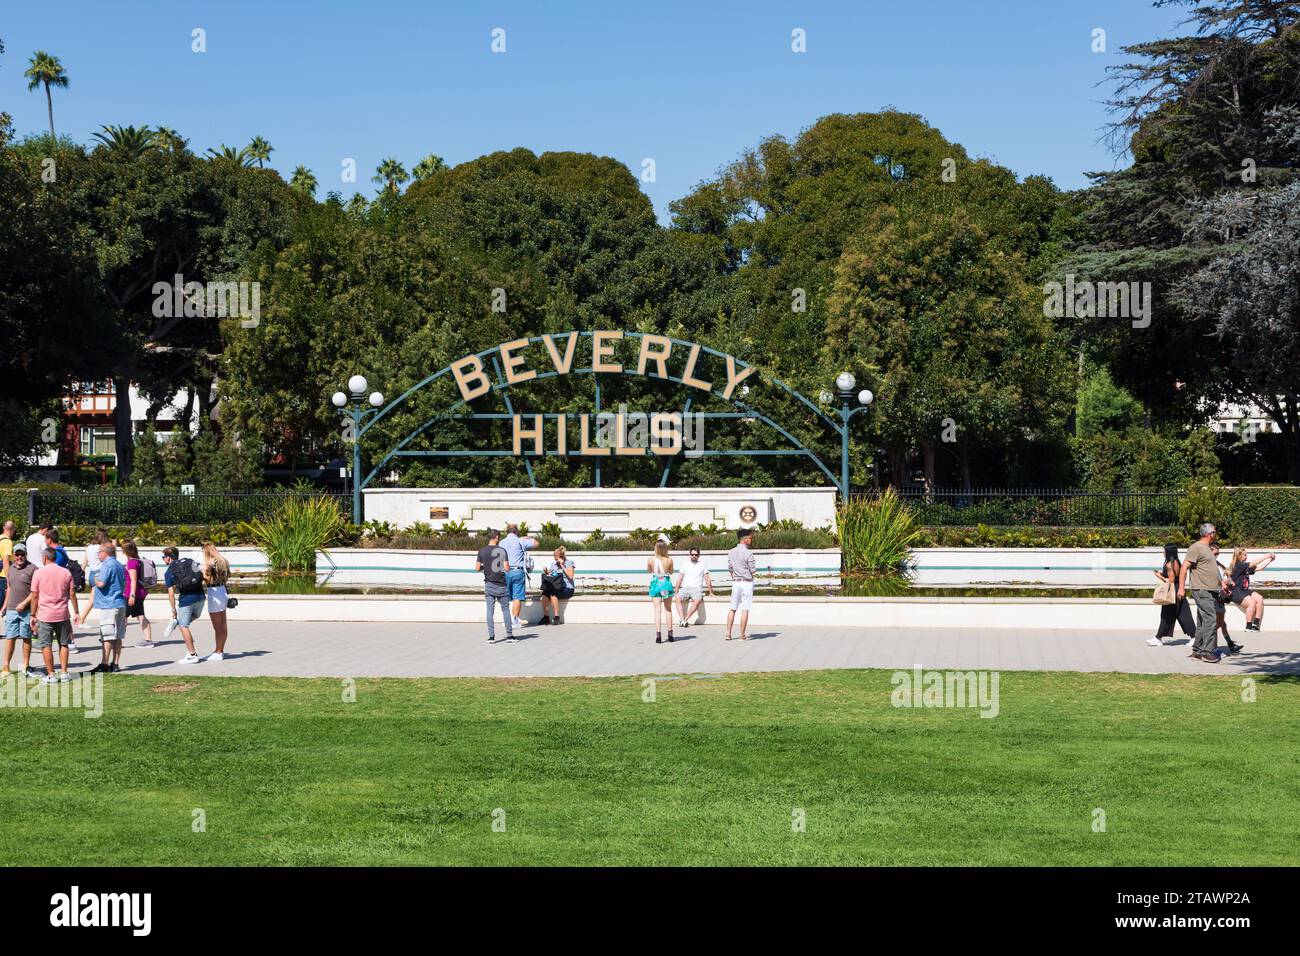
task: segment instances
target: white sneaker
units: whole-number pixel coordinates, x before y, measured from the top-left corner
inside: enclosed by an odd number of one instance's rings
[[[196,653],[188,653],[185,657],[180,660],[179,663],[188,664],[197,664],[202,660]]]
[[[53,674],[48,674],[41,678],[41,683],[46,684],[53,684],[58,683],[58,677]]]
[[[156,646],[151,640],[142,640],[137,643],[135,647],[142,648],[152,648]]]
[[[214,652],[206,657],[205,660],[209,662],[219,662],[224,660],[224,654],[221,652]]]
[[[1159,638],[1153,637],[1148,639],[1145,643],[1150,646],[1163,646],[1163,641]]]
[[[70,682],[72,679],[72,675],[68,671],[64,670],[59,673],[58,678],[59,682]]]
[[[522,627],[521,620],[517,617],[512,617],[512,629],[518,629]]]

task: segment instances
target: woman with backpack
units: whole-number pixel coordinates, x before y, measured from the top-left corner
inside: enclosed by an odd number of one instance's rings
[[[562,545],[554,549],[552,562],[543,573],[541,584],[543,616],[540,623],[544,625],[558,625],[562,623],[560,615],[560,599],[567,600],[573,596],[575,565],[573,561],[567,558],[566,548]],[[548,599],[551,605],[548,610]]]
[[[228,635],[227,608],[230,602],[227,587],[230,571],[229,563],[220,553],[215,545],[211,541],[203,543],[203,559],[202,566],[208,612],[213,625],[215,642],[215,651],[205,659],[209,662],[219,662],[224,660],[224,650]]]
[[[146,567],[139,555],[137,544],[133,539],[122,540],[121,547],[126,559],[125,565],[127,578],[126,597],[126,616],[128,625],[132,619],[139,619],[142,636],[136,647],[150,648],[155,646],[151,639],[151,624],[145,612],[145,602],[150,584],[146,583]],[[156,571],[153,571],[153,583],[156,583]]]

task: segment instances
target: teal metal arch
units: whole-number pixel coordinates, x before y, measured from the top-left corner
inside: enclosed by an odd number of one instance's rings
[[[493,381],[490,389],[492,394],[501,394],[507,409],[505,413],[456,414],[471,405],[466,399],[458,399],[420,424],[386,452],[355,489],[357,497],[377,477],[389,462],[401,457],[515,457],[512,451],[496,450],[425,451],[408,449],[408,445],[435,424],[450,420],[512,419],[514,412],[508,394],[513,385],[505,380],[496,357],[500,345],[474,353],[480,361],[492,356]],[[707,394],[731,403],[739,411],[697,413],[706,418],[753,418],[770,427],[793,447],[789,449],[730,449],[697,451],[697,456],[773,456],[784,455],[805,457],[817,466],[843,494],[849,493],[843,482],[816,452],[763,412],[736,398],[725,398],[711,388]],[[411,396],[453,372],[449,365],[423,378],[356,426],[354,440],[359,444],[364,434],[406,402]],[[596,413],[600,411],[600,375],[620,375],[678,384],[699,392],[697,386],[687,385],[679,376],[646,374],[625,368],[620,372],[598,372],[589,366],[561,373],[555,370],[537,372],[526,384],[564,375],[584,374],[596,376]],[[840,437],[845,458],[847,454],[847,422],[837,423],[806,397],[776,377],[764,375],[763,380],[779,389],[802,404]],[[699,347],[702,352],[725,360],[727,354],[698,343],[662,336],[675,346]],[[522,454],[531,482],[533,478],[530,458],[551,456],[550,452]],[[661,475],[660,486],[666,485],[673,459],[669,459]],[[622,332],[622,339],[642,339],[646,333]],[[544,335],[527,338],[527,345],[544,342]],[[695,396],[689,395],[683,410],[689,413]],[[551,338],[567,338],[573,331],[553,334]],[[544,413],[543,418],[558,418],[559,413]],[[577,331],[581,337],[590,338],[593,332]],[[597,479],[599,484],[600,460],[596,459]],[[754,367],[737,363],[740,370]]]

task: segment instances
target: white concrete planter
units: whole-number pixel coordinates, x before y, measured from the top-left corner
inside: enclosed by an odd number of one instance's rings
[[[318,553],[317,568],[318,581],[335,586],[396,586],[480,589],[483,577],[475,569],[476,552],[350,548]],[[756,578],[760,585],[781,582],[838,585],[841,561],[839,549],[800,550],[755,550]],[[648,585],[647,552],[598,552],[580,551],[567,554],[575,565],[575,584],[579,590],[586,587],[621,587],[642,589]],[[726,551],[705,551],[701,556],[717,588],[727,583]],[[533,551],[536,571],[530,578],[530,588],[540,589],[540,571],[551,559],[550,551]],[[678,566],[689,558],[677,551],[673,556]]]
[[[759,591],[751,615],[751,631],[769,626],[810,626],[867,628],[1024,629],[1057,629],[1079,632],[1083,640],[1090,631],[1125,630],[1146,638],[1156,631],[1160,609],[1146,600],[1120,599],[782,597]],[[231,612],[233,621],[472,623],[484,620],[484,602],[481,596],[282,596],[248,595]],[[584,595],[580,592],[563,606],[563,619],[570,624],[651,624],[651,607],[647,598],[639,595]],[[1300,632],[1300,601],[1269,601],[1264,621],[1268,632]],[[705,624],[725,621],[728,600],[722,595],[705,601]],[[1249,641],[1240,610],[1229,608],[1227,621],[1236,639]],[[532,624],[541,618],[540,599],[532,593],[521,616]]]
[[[1162,548],[1108,549],[986,548],[934,548],[917,550],[915,583],[919,585],[1025,583],[1100,587],[1134,586],[1153,587],[1157,583],[1152,573],[1162,565]],[[1300,550],[1276,550],[1277,560],[1256,577],[1256,583],[1267,581],[1300,587]],[[1262,557],[1265,551],[1251,550],[1252,561]],[[1220,558],[1226,567],[1230,559],[1230,552],[1225,552]]]

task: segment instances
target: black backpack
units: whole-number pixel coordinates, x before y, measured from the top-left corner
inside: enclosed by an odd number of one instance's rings
[[[174,586],[180,594],[191,594],[202,593],[204,589],[202,574],[193,560],[189,558],[184,558],[176,560],[171,569]]]
[[[69,558],[66,565],[66,569],[70,572],[75,589],[80,590],[84,588],[86,583],[86,576],[83,568],[76,560]]]

